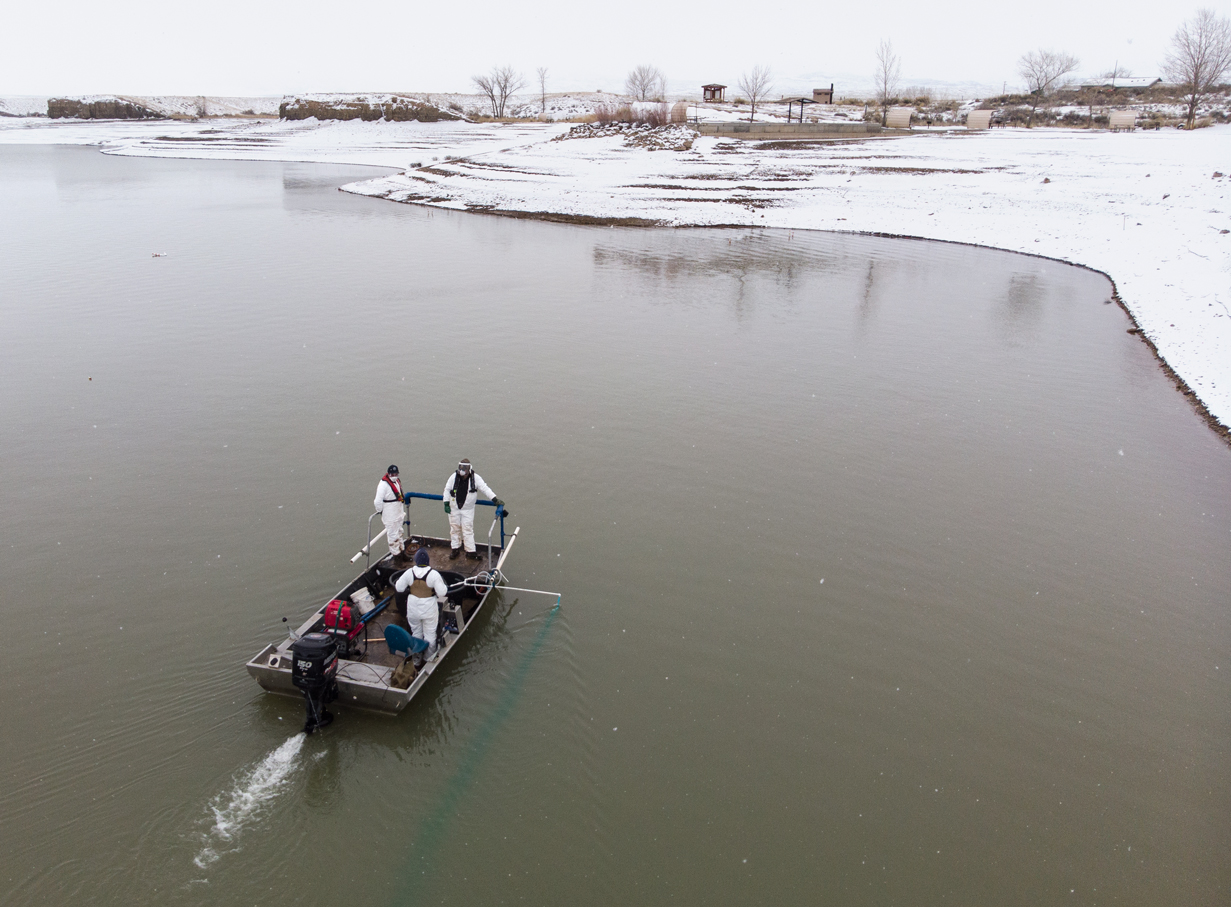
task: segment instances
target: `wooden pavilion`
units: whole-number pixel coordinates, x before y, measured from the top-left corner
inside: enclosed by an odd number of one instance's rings
[[[816,103],[811,97],[803,96],[797,97],[786,97],[779,99],[778,103],[786,103],[788,106],[788,123],[792,122],[794,105],[798,105],[800,110],[799,119],[800,124],[804,122],[804,109],[805,105]]]

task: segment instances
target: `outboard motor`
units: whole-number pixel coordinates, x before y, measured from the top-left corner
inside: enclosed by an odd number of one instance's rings
[[[337,644],[331,635],[319,632],[311,632],[297,639],[292,645],[292,683],[302,691],[306,701],[306,722],[303,731],[308,734],[331,723],[333,716],[324,707],[337,698],[338,692],[336,677],[338,666]]]

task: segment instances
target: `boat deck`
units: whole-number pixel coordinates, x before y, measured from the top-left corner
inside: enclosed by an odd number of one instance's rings
[[[448,539],[415,537],[406,549],[412,553],[420,546],[428,548],[431,566],[439,570],[450,589],[448,604],[442,609],[440,625],[444,630],[443,640],[436,657],[424,665],[408,688],[395,687],[391,681],[393,671],[404,659],[390,654],[383,633],[391,622],[407,627],[404,615],[405,595],[396,593],[392,586],[397,577],[412,565],[410,556],[395,559],[388,554],[376,561],[331,598],[348,598],[360,588],[368,588],[379,610],[365,622],[348,646],[340,646],[337,677],[340,704],[392,714],[400,713],[453,648],[486,601],[491,586],[459,586],[461,582],[495,568],[504,548],[478,544],[479,560],[469,559],[464,553],[453,560]],[[268,645],[246,664],[247,670],[267,691],[300,698],[302,694],[291,682],[291,648],[294,641],[306,633],[324,630],[325,600],[314,614],[282,642]]]
[[[402,657],[390,654],[384,640],[384,629],[393,622],[409,630],[404,614],[405,595],[395,595],[395,599],[366,624],[367,631],[358,638],[358,648],[343,661],[393,668],[402,663]],[[421,546],[428,548],[431,566],[440,571],[447,584],[451,586],[464,579],[470,578],[487,570],[487,545],[476,546],[480,560],[469,559],[464,553],[455,559],[451,559],[449,545],[433,539],[416,539],[414,547],[407,545],[407,552],[412,552]],[[479,604],[480,598],[477,590],[468,589],[450,595],[450,604],[462,609],[462,619],[468,623]],[[380,563],[388,563],[393,569],[389,579],[395,578],[412,564],[410,557],[394,561],[387,555]],[[457,634],[446,632],[444,636],[444,646],[449,648],[457,638]],[[389,587],[378,594],[376,590],[372,590],[377,602],[394,591]],[[499,558],[499,546],[492,546],[492,565]],[[441,621],[447,623],[447,615],[441,614]]]

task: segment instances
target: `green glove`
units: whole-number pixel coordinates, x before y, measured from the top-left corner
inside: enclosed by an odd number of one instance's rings
[[[444,504],[444,512],[447,514],[451,514],[451,508],[450,503],[446,501]]]
[[[497,497],[493,497],[492,500],[494,504],[498,507],[503,507],[504,503],[501,499]]]

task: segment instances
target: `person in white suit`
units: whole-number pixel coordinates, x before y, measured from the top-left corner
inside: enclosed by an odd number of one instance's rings
[[[406,514],[402,489],[400,484],[399,471],[397,465],[390,465],[387,472],[379,481],[374,501],[374,509],[380,513],[387,532],[387,539],[391,555],[397,557],[403,553],[404,545],[403,528]]]
[[[479,559],[476,549],[474,534],[474,513],[475,503],[480,494],[492,500],[499,507],[504,503],[472,468],[469,460],[464,458],[459,462],[456,472],[450,475],[445,485],[443,495],[445,513],[449,515],[451,547],[450,559],[457,559],[464,545],[468,558]]]
[[[412,635],[424,640],[428,647],[422,656],[416,656],[414,663],[419,665],[434,658],[437,653],[437,629],[440,610],[447,602],[448,588],[439,571],[430,566],[430,556],[427,548],[419,548],[414,557],[414,566],[404,572],[394,583],[396,592],[408,592],[405,616]]]

